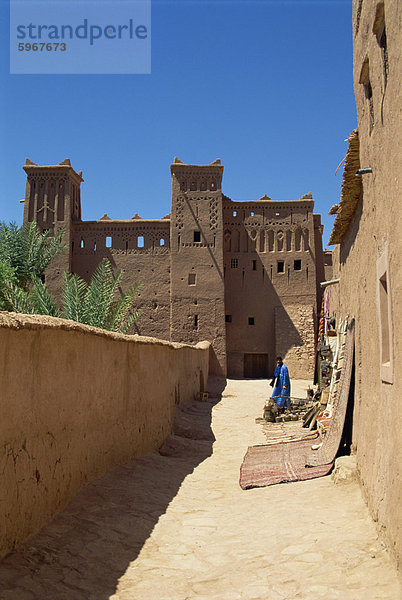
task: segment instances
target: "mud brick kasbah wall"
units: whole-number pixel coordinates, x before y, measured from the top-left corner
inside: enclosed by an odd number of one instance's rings
[[[335,236],[337,245],[334,251],[335,277],[340,277],[340,284],[329,287],[330,309],[340,318],[350,315],[356,318],[355,362],[356,372],[353,424],[353,441],[363,489],[370,509],[400,566],[402,562],[402,387],[401,379],[402,349],[401,315],[402,311],[402,274],[401,270],[402,238],[401,202],[402,192],[401,110],[400,97],[402,73],[400,54],[402,43],[402,4],[396,0],[387,0],[384,4],[371,0],[353,2],[354,81],[359,133],[359,168],[371,168],[372,172],[361,176],[361,195],[354,212],[349,220],[346,232],[342,236],[342,212],[350,199],[346,193],[344,206],[337,214],[339,237]],[[368,81],[371,88],[371,100],[367,93]]]
[[[125,269],[124,286],[140,281],[144,285],[137,298],[137,304],[144,314],[137,327],[137,333],[177,342],[194,344],[202,340],[210,341],[213,348],[210,372],[237,377],[272,377],[278,347],[294,377],[310,377],[313,373],[314,332],[321,293],[318,283],[325,278],[320,215],[314,213],[314,203],[311,192],[296,200],[276,201],[265,195],[255,201],[235,201],[222,194],[223,167],[219,159],[207,165],[185,164],[176,158],[171,166],[172,184],[171,213],[157,220],[142,219],[137,213],[129,220],[113,220],[106,214],[96,221],[82,221],[80,189],[83,172],[75,172],[68,159],[56,166],[40,166],[27,159],[24,169],[27,175],[23,222],[35,220],[42,230],[64,228],[68,249],[47,269],[46,282],[55,295],[60,295],[63,271],[75,272],[88,281],[101,260],[107,257],[116,268]],[[285,321],[278,321],[274,314],[283,314]]]
[[[60,319],[0,313],[0,385],[1,407],[0,433],[1,445],[0,468],[2,475],[0,494],[0,556],[7,553],[49,521],[86,484],[115,466],[158,449],[170,432],[175,406],[191,399],[206,386],[210,344],[205,342],[193,347],[147,338],[114,334]]]

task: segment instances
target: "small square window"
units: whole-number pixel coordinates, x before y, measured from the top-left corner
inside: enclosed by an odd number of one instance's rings
[[[236,258],[232,258],[231,261],[231,268],[238,268],[238,259]]]
[[[197,243],[201,242],[201,235],[200,231],[196,231],[198,230],[194,231],[194,235],[193,240],[196,244]]]
[[[284,273],[284,261],[278,261],[277,264],[277,272],[280,273]]]
[[[294,260],[294,270],[296,271],[300,271],[302,267],[301,264],[301,260],[297,259],[299,260]]]
[[[253,325],[255,324],[254,321],[254,317],[249,317],[248,319],[248,323],[249,325]]]
[[[256,260],[252,260],[252,270],[255,271],[257,270],[257,262]]]
[[[194,273],[190,273],[188,276],[188,285],[196,285],[196,274]]]
[[[225,322],[227,323],[231,323],[232,321],[232,315],[225,315]]]

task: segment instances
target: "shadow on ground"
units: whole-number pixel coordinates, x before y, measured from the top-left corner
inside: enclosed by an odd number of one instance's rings
[[[193,401],[178,409],[175,417],[173,434],[168,437],[159,454],[152,454],[119,467],[82,490],[65,509],[48,525],[17,550],[6,557],[0,564],[0,600],[106,600],[115,593],[119,578],[124,574],[129,564],[134,561],[157,522],[177,493],[183,480],[204,460],[212,454],[212,446],[215,439],[211,427],[211,417],[212,407],[219,402],[225,383],[224,379],[210,378],[208,385],[210,396],[206,402]]]

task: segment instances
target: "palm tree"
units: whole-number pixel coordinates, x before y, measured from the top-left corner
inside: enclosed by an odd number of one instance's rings
[[[63,251],[66,246],[62,241],[63,230],[59,230],[53,237],[49,230],[42,233],[35,222],[25,224],[22,228],[13,223],[9,225],[0,222],[0,310],[17,310],[21,312],[30,312],[27,297],[29,291],[38,288],[37,279],[43,279],[45,270],[52,260]]]
[[[137,283],[132,285],[126,292],[122,292],[120,286],[124,271],[118,270],[115,274],[109,260],[103,259],[96,269],[89,285],[76,274],[64,273],[64,287],[63,294],[64,318],[112,331],[127,333],[140,317],[142,312],[133,309],[134,300],[142,286]]]
[[[134,284],[124,294],[121,290],[120,285],[124,272],[120,270],[114,273],[110,261],[104,259],[98,266],[89,285],[76,274],[69,274],[64,271],[64,287],[62,297],[63,310],[60,309],[45,285],[39,277],[32,279],[29,289],[25,290],[14,282],[9,281],[4,285],[3,293],[10,310],[17,312],[41,314],[64,318],[112,331],[127,333],[141,316],[141,312],[133,308],[134,299],[141,288],[141,284]]]
[[[18,285],[26,290],[36,278],[43,278],[45,270],[53,259],[65,249],[66,245],[62,240],[64,230],[58,230],[53,236],[50,230],[41,232],[36,222],[30,222],[25,224],[22,228],[13,223],[7,225],[4,223],[0,223],[0,263],[6,265],[12,269],[17,280]]]

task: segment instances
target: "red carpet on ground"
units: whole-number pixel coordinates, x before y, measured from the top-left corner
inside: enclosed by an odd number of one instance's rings
[[[305,480],[315,478],[326,475],[331,471],[333,463],[314,467],[306,467],[305,464],[306,455],[311,447],[311,439],[293,442],[284,442],[273,445],[263,446],[253,446],[249,447],[243,461],[240,471],[240,486],[243,490],[258,487],[263,487],[280,483]]]

